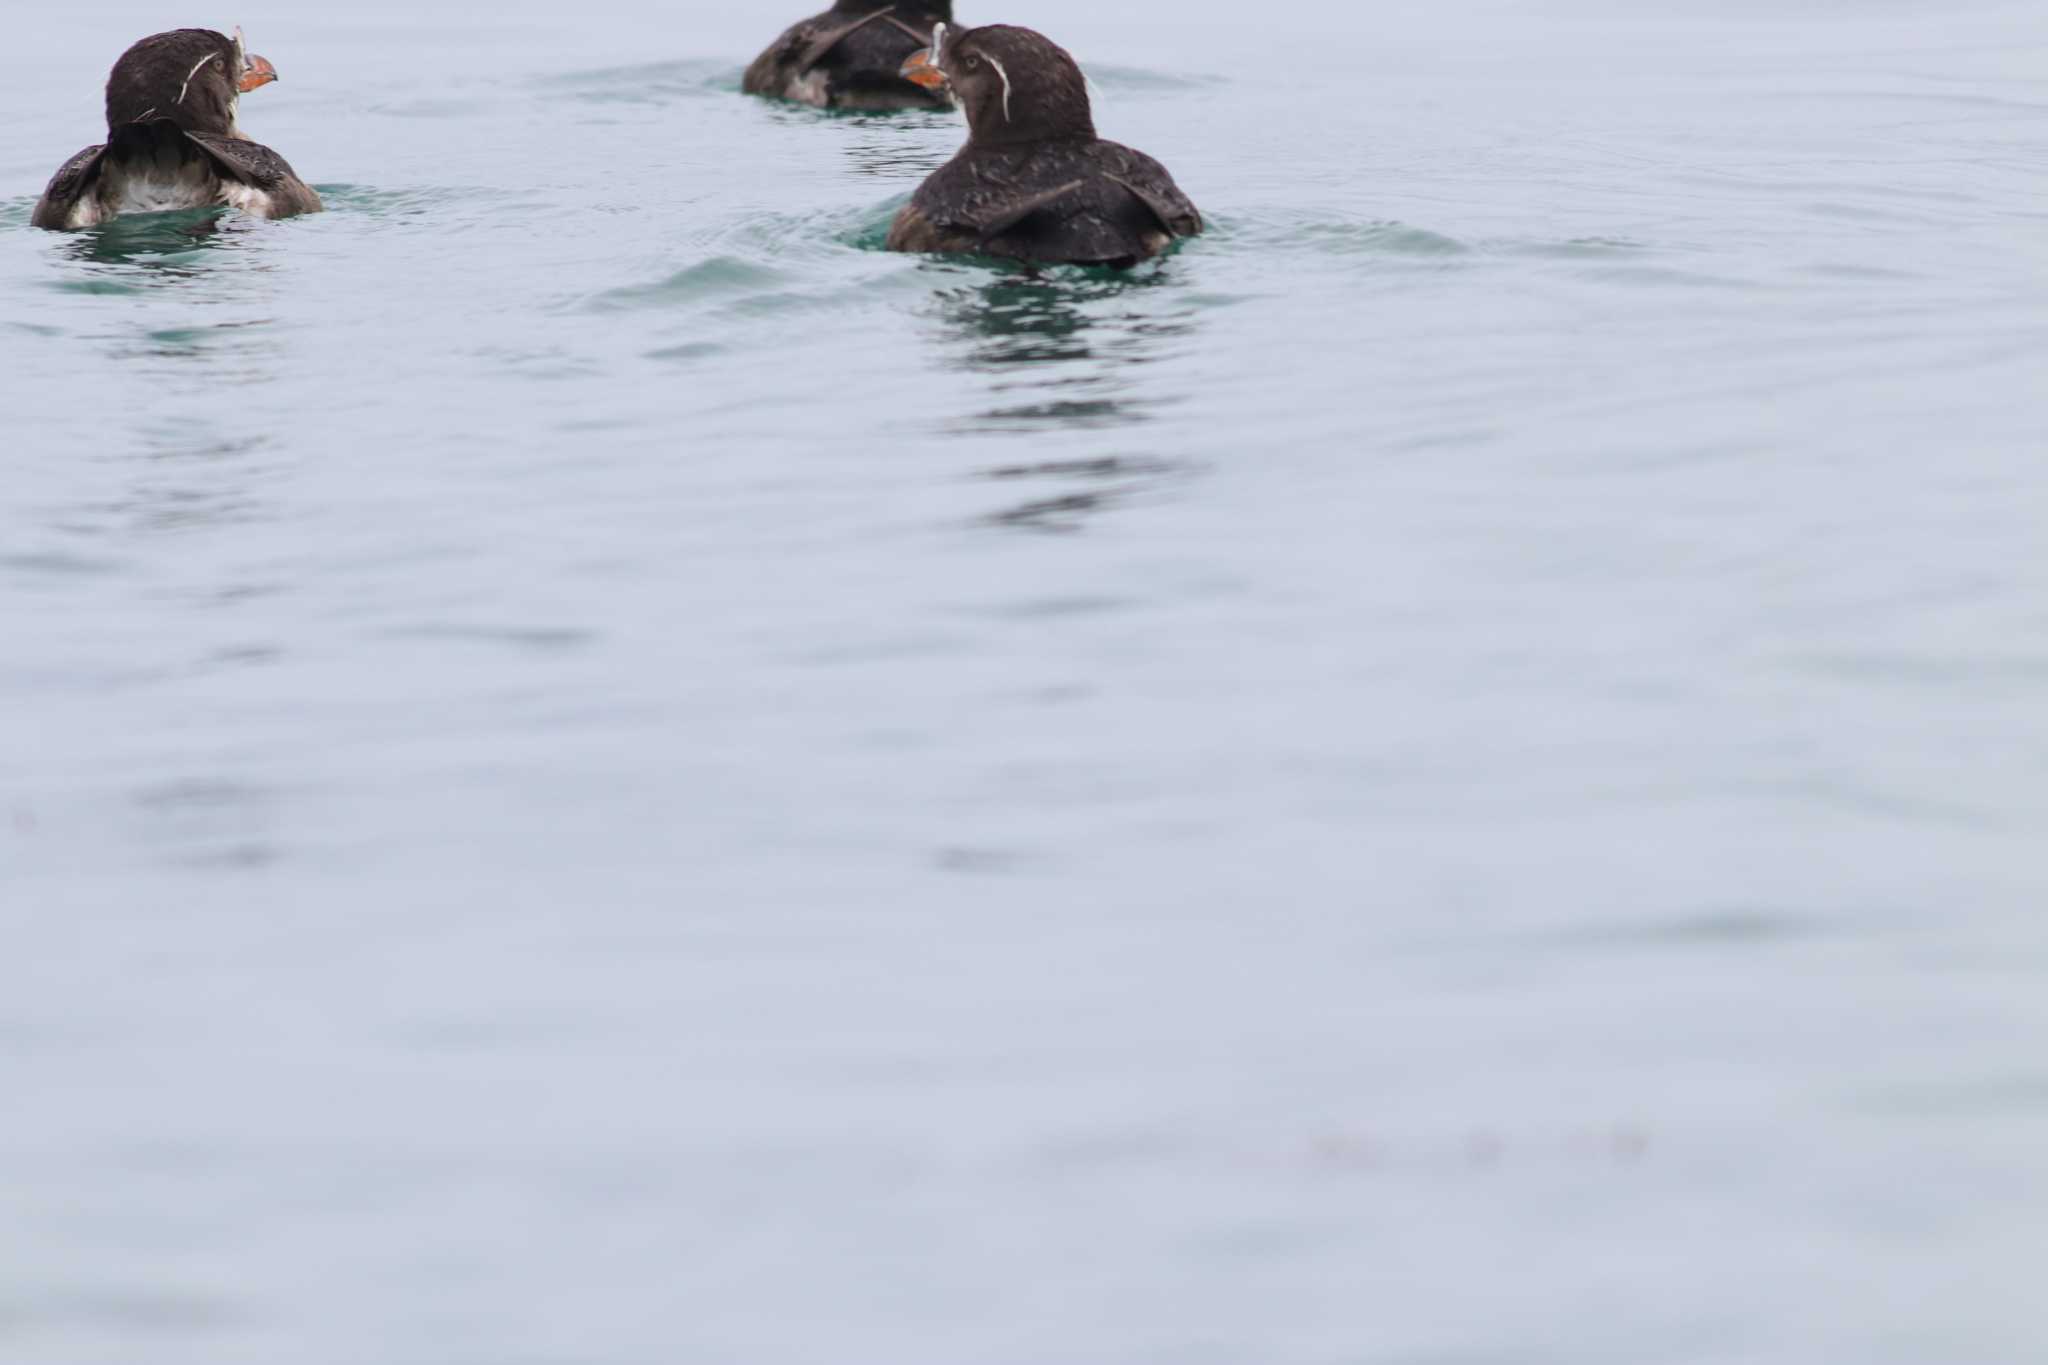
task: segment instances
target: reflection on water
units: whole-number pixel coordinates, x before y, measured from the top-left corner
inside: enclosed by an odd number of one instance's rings
[[[991,376],[989,390],[1000,402],[966,422],[968,429],[1018,432],[1111,428],[1143,421],[1173,399],[1143,386],[1141,367],[1161,358],[1170,343],[1195,333],[1194,313],[1185,307],[1163,312],[1144,305],[1170,299],[1179,282],[1162,269],[1154,268],[1120,275],[1064,270],[1010,274],[973,286],[940,291],[936,297],[953,366]]]
[[[77,457],[112,461],[119,471],[113,484],[54,505],[53,530],[125,539],[259,522],[267,517],[262,489],[282,439],[271,413],[248,405],[245,397],[276,384],[283,337],[276,325],[272,278],[260,254],[245,250],[272,226],[216,208],[127,216],[79,232],[41,235],[37,257],[45,286],[66,295],[107,296],[101,304],[81,298],[56,307],[88,324],[77,332],[94,353],[73,362],[96,373],[95,388],[69,419],[59,418],[20,438],[38,449],[71,440],[82,425],[92,435]]]
[[[846,148],[849,163],[857,173],[878,178],[918,183],[945,163],[955,152],[953,147],[933,148],[905,135],[907,129],[934,126],[957,121],[954,115],[930,111],[906,111],[901,113],[864,115],[855,123]]]
[[[277,840],[279,792],[270,786],[212,772],[201,772],[144,782],[130,793],[134,838],[157,860],[192,868],[226,870],[262,868],[277,863],[281,853]]]
[[[1107,432],[1150,421],[1179,397],[1159,390],[1163,372],[1153,366],[1174,344],[1196,332],[1195,313],[1170,271],[1157,266],[1130,272],[1061,269],[1015,271],[935,294],[948,367],[983,376],[992,405],[956,424],[962,432],[1046,436]],[[986,471],[989,479],[1032,483],[1032,495],[986,517],[993,524],[1037,531],[1076,532],[1094,515],[1158,487],[1166,477],[1187,471],[1187,463],[1144,454],[1117,452],[1008,464]]]
[[[1078,435],[1118,430],[1149,420],[1177,400],[1159,389],[1159,371],[1149,368],[1177,340],[1195,333],[1194,315],[1170,274],[1156,267],[1127,273],[1059,269],[1013,271],[935,294],[946,367],[985,377],[990,406],[954,425],[961,432],[1039,436]],[[1188,466],[1147,454],[1112,452],[1004,464],[985,473],[989,479],[1032,484],[1031,496],[987,515],[990,523],[1035,531],[1073,532],[1095,514],[1128,501]]]
[[[259,335],[263,329],[273,326],[273,318],[257,318],[150,330],[144,334],[140,347],[124,353],[166,358],[209,358],[218,362],[229,361],[260,362],[268,359],[276,343]],[[256,381],[271,377],[267,366],[252,362],[243,368],[231,370],[220,364],[213,365],[213,378],[231,382]]]
[[[938,291],[937,298],[946,321],[975,344],[968,363],[971,368],[997,368],[1022,362],[1089,358],[1101,351],[1112,358],[1133,349],[1118,332],[1127,332],[1131,338],[1184,334],[1192,329],[1186,317],[1158,320],[1136,310],[1135,305],[1149,292],[1173,289],[1179,282],[1159,268],[1119,272],[1057,268],[1008,274],[969,288]],[[1113,303],[1134,305],[1113,313],[1100,306]]]
[[[1041,493],[988,515],[987,521],[1002,526],[1038,531],[1069,533],[1081,530],[1090,516],[1158,489],[1171,477],[1188,473],[1190,466],[1152,457],[1114,455],[1088,459],[1046,461],[1032,464],[1002,466],[986,471],[985,478],[1002,481],[1026,481],[1035,487],[1046,482],[1064,487],[1062,491]]]
[[[263,520],[267,505],[259,490],[278,442],[264,433],[226,434],[206,421],[196,419],[190,423],[158,428],[137,434],[141,448],[134,479],[120,498],[102,509],[117,528],[131,533],[158,534]]]
[[[134,265],[170,273],[185,273],[192,253],[221,245],[233,235],[222,228],[226,208],[215,207],[167,213],[130,215],[72,234],[66,242],[66,254],[80,263]]]

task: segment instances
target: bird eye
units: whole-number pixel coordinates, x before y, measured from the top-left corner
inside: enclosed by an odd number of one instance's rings
[[[964,65],[968,70],[978,69],[980,65],[980,60],[977,56],[970,54],[964,60]]]

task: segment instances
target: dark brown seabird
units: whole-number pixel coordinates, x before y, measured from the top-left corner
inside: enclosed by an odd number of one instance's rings
[[[1096,135],[1085,76],[1067,52],[1034,30],[994,24],[954,33],[941,24],[931,49],[913,55],[903,68],[905,76],[935,89],[950,89],[967,116],[970,140],[954,158],[926,179],[892,224],[886,246],[898,251],[968,253],[1042,262],[1128,267],[1202,231],[1202,216],[1162,165],[1144,154]]]
[[[232,38],[212,30],[186,29],[154,35],[135,44],[116,62],[106,86],[107,142],[81,151],[58,171],[33,211],[31,225],[58,230],[90,227],[120,215],[227,205],[259,217],[275,218],[320,211],[321,199],[276,152],[243,136],[237,122],[240,95],[279,79],[270,61],[245,52],[239,29]]]

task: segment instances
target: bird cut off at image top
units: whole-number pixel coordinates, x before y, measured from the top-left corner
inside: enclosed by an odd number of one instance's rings
[[[832,9],[796,23],[779,36],[746,70],[742,88],[746,93],[780,98],[824,108],[866,112],[949,108],[947,95],[909,80],[900,71],[908,55],[931,44],[936,26],[953,21],[951,0],[900,0],[878,7],[873,0],[840,0]]]

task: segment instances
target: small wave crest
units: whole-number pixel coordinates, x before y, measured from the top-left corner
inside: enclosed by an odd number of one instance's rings
[[[536,88],[552,91],[581,102],[599,104],[661,104],[683,99],[738,94],[741,86],[742,68],[721,60],[685,59],[542,76],[533,81]]]

